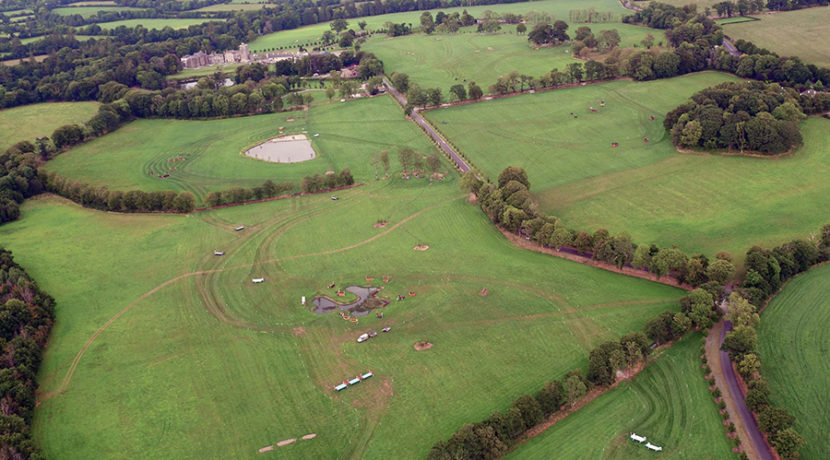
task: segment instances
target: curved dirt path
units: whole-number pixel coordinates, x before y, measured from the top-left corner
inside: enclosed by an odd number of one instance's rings
[[[55,390],[44,394],[40,400],[46,400],[65,391],[85,353],[100,335],[122,316],[129,311],[136,305],[162,289],[181,280],[200,275],[206,275],[244,268],[249,268],[254,266],[286,260],[335,254],[357,248],[370,243],[386,235],[427,211],[444,205],[450,202],[466,197],[466,194],[437,203],[422,209],[404,219],[380,233],[360,242],[341,248],[313,253],[283,257],[228,267],[197,271],[181,274],[158,285],[145,293],[125,307],[106,322],[89,338],[73,359],[59,387]]]

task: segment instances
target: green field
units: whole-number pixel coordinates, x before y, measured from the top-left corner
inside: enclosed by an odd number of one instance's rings
[[[713,401],[702,375],[699,357],[700,334],[693,334],[667,350],[632,381],[621,382],[617,388],[607,393],[522,446],[505,458],[512,459],[567,459],[588,458],[621,459],[666,457],[682,459],[720,459],[737,458],[731,451],[732,444],[725,435],[717,407]],[[663,451],[658,454],[628,438],[632,432],[647,437],[650,443],[663,447]]]
[[[450,86],[468,81],[475,81],[485,90],[501,76],[515,70],[538,78],[556,68],[563,70],[569,63],[576,62],[569,53],[570,46],[550,47],[536,49],[529,45],[526,35],[469,33],[450,35],[431,35],[417,34],[391,39],[384,36],[376,36],[369,40],[362,49],[375,54],[384,64],[384,68],[387,73],[394,71],[407,73],[411,80],[425,87],[440,87],[446,94]],[[602,30],[616,28],[622,37],[621,46],[630,46],[639,42],[650,32],[657,37],[660,31],[624,24],[591,24],[591,29],[596,35]]]
[[[8,109],[0,110],[0,151],[4,151],[9,147],[20,141],[26,140],[33,142],[37,137],[50,136],[55,129],[66,124],[76,123],[81,124],[92,118],[97,112],[99,103],[95,102],[62,102],[60,103],[47,103],[27,105]]]
[[[587,365],[587,350],[598,343],[641,328],[645,320],[666,309],[676,308],[679,290],[514,248],[458,190],[457,175],[442,184],[391,179],[339,193],[340,201],[314,196],[182,216],[109,214],[84,209],[57,198],[46,197],[24,203],[22,220],[2,226],[0,240],[58,301],[57,320],[39,377],[41,393],[34,423],[34,436],[47,457],[239,458],[256,456],[256,448],[315,432],[318,438],[281,449],[280,454],[301,458],[392,458],[403,452],[422,458],[433,443],[448,436],[466,422],[478,420],[570,369]],[[390,298],[413,289],[418,295],[387,306],[382,321],[371,315],[352,325],[333,314],[317,316],[300,305],[300,297],[327,291],[328,283],[361,284],[366,275],[392,276],[381,295]],[[331,386],[368,369],[377,376],[343,393],[334,393]],[[363,345],[355,342],[357,334],[389,325],[394,329]],[[436,344],[430,351],[416,352],[411,346],[421,339]],[[385,230],[372,227],[381,217],[391,223]],[[431,245],[425,253],[411,250],[419,242]],[[264,285],[250,284],[251,277],[266,277]],[[215,248],[228,251],[222,259],[211,254]],[[244,232],[232,232],[235,225],[246,225]]]
[[[91,17],[97,15],[100,10],[106,13],[110,12],[129,11],[139,11],[143,8],[138,8],[115,6],[79,6],[77,7],[68,7],[56,8],[50,11],[61,16],[76,15],[80,15],[84,17]]]
[[[194,10],[193,11],[203,12],[224,11],[253,11],[260,10],[268,5],[265,3],[235,3],[225,3],[212,5]]]
[[[830,449],[830,438],[826,435],[830,429],[830,402],[826,397],[830,382],[830,366],[827,359],[830,341],[828,330],[830,323],[830,264],[813,269],[793,279],[773,300],[763,312],[759,335],[759,350],[763,365],[762,373],[769,381],[772,403],[787,408],[796,418],[795,428],[807,441],[799,450],[803,459],[822,459]]]
[[[830,37],[830,7],[816,7],[793,11],[759,15],[760,21],[754,21],[724,25],[724,33],[734,39],[742,39],[750,41],[760,47],[768,49],[782,56],[797,56],[807,63],[830,68],[830,49],[827,45]]]
[[[82,42],[91,39],[105,39],[106,37],[99,36],[85,35],[72,35],[75,39]],[[38,41],[47,37],[45,36],[39,36],[35,37],[24,38],[20,40],[22,44],[26,44]]]
[[[235,73],[236,68],[246,64],[238,63],[225,63],[206,66],[195,69],[184,69],[178,73],[166,76],[168,80],[178,80],[204,76],[211,76],[217,72],[221,72],[225,74],[231,74]]]
[[[299,111],[208,121],[157,120],[142,119],[125,126],[115,132],[66,152],[48,163],[47,168],[67,177],[114,189],[171,190],[189,190],[203,199],[208,192],[227,189],[233,186],[250,187],[260,185],[268,178],[277,182],[289,180],[297,182],[304,176],[350,167],[357,181],[374,180],[375,168],[370,164],[372,155],[383,149],[395,150],[400,146],[407,145],[426,155],[435,150],[415,125],[406,121],[402,112],[391,97],[383,97],[315,106],[307,112]],[[268,163],[243,156],[241,152],[249,147],[278,135],[280,126],[285,127],[285,133],[299,133],[306,130],[319,157],[309,161],[291,164]],[[184,162],[168,162],[182,152],[191,154],[191,159]],[[160,173],[172,175],[164,180],[158,177]],[[323,95],[315,95],[316,101],[324,101]]]
[[[713,72],[645,83],[618,82],[517,97],[427,112],[427,117],[472,159],[473,163],[492,178],[511,163],[526,167],[541,209],[559,217],[570,227],[593,230],[603,227],[613,232],[629,231],[635,241],[669,246],[676,244],[688,252],[701,251],[711,256],[721,250],[732,251],[739,259],[752,244],[770,245],[813,232],[828,220],[825,211],[830,205],[830,158],[825,147],[830,139],[830,120],[812,118],[801,124],[806,145],[793,156],[779,160],[678,154],[662,126],[663,115],[697,90],[733,78]],[[602,99],[607,105],[597,113],[589,112],[588,106],[598,107]],[[571,110],[580,115],[577,120],[569,115]],[[620,147],[612,148],[610,142],[620,142]]]
[[[568,21],[570,11],[576,9],[587,9],[592,7],[598,11],[612,11],[624,16],[628,11],[622,7],[618,1],[610,0],[542,0],[527,2],[467,7],[463,7],[429,10],[434,14],[439,11],[443,11],[448,14],[456,11],[460,13],[465,9],[472,15],[477,17],[487,10],[500,13],[509,13],[524,14],[532,11],[539,12],[545,12],[553,15],[558,19]],[[320,40],[323,32],[330,29],[329,23],[322,23],[295,29],[287,30],[265,35],[250,43],[250,49],[256,52],[279,47],[292,47]],[[386,22],[420,24],[419,19],[423,11],[412,11],[359,18],[349,19],[349,27],[359,31],[358,22],[365,21],[367,30],[376,30],[382,28]],[[570,24],[574,30],[578,26]],[[511,31],[513,26],[507,26]]]
[[[223,21],[222,19],[198,18],[189,18],[185,19],[134,19],[97,23],[102,29],[114,29],[120,26],[124,26],[128,28],[132,28],[141,25],[147,29],[162,29],[166,27],[170,27],[174,29],[183,29],[192,25],[196,25],[214,21]]]

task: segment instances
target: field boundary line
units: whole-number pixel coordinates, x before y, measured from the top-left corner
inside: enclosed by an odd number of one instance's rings
[[[681,284],[675,279],[668,275],[657,278],[648,272],[641,271],[633,268],[625,267],[621,269],[613,265],[583,256],[560,251],[550,248],[546,248],[534,243],[530,243],[522,237],[497,226],[496,227],[507,239],[513,245],[520,248],[558,257],[627,276],[634,277],[690,291],[692,287],[686,284]]]

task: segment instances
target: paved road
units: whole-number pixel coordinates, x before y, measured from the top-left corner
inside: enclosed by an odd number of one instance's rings
[[[764,439],[752,414],[746,405],[744,398],[738,384],[737,378],[730,360],[728,352],[720,350],[720,357],[721,367],[725,382],[739,413],[735,414],[741,418],[750,438],[748,441],[753,444],[755,452],[757,452],[760,460],[773,460],[774,458],[770,450],[769,446]],[[718,343],[722,345],[726,332],[732,330],[732,325],[730,321],[724,320],[724,326],[721,330],[721,335]]]
[[[432,127],[418,112],[413,110],[411,115],[412,119],[426,131],[441,148],[456,164],[462,173],[470,170],[469,166],[456,152]],[[393,87],[385,76],[383,81],[388,91],[398,100],[401,105],[405,107],[407,104],[406,98],[396,90]]]
[[[723,41],[723,45],[732,56],[738,57],[742,56],[742,53],[736,49],[734,45],[726,38],[724,36]]]

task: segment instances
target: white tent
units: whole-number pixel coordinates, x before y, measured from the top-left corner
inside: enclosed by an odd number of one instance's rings
[[[256,284],[264,282],[264,278],[256,278],[252,279],[252,282]]]
[[[629,438],[639,443],[645,442],[647,438],[643,436],[640,436],[635,433],[632,433]]]

